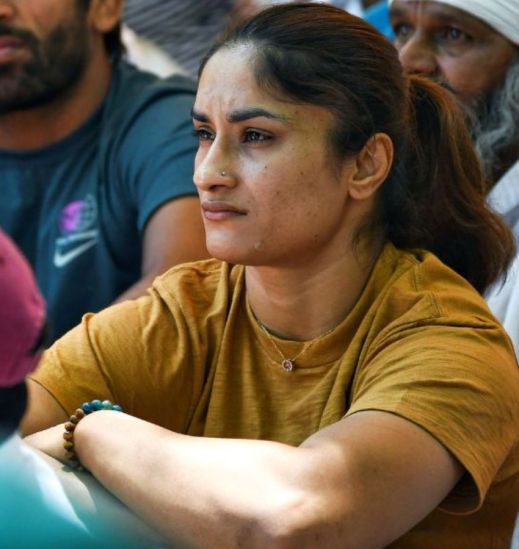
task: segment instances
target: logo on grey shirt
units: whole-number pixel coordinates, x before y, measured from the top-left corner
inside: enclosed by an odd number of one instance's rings
[[[63,236],[56,239],[53,262],[56,268],[63,268],[75,259],[97,244],[99,231],[93,228],[97,220],[97,205],[93,196],[89,194],[82,200],[78,200],[71,202],[65,206],[61,212],[59,222],[60,231]]]

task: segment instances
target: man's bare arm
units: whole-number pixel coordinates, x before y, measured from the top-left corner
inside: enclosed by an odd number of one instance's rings
[[[173,200],[161,206],[152,216],[148,222],[144,231],[143,248],[142,277],[116,300],[117,302],[142,296],[151,285],[155,277],[163,273],[175,265],[186,262],[209,258],[205,245],[205,235],[198,197],[190,196]]]

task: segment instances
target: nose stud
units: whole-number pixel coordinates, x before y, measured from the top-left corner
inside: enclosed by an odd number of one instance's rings
[[[223,177],[225,177],[227,174],[227,172],[225,171],[220,171],[220,175]]]

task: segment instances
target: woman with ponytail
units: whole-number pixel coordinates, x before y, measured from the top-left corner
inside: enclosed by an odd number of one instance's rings
[[[31,385],[31,409],[24,426],[29,433],[60,423],[84,401],[108,399],[121,405],[125,413],[104,410],[84,417],[74,429],[72,454],[121,500],[168,539],[196,547],[382,547],[508,547],[519,502],[519,375],[511,343],[479,295],[505,271],[513,253],[513,239],[503,223],[485,205],[486,186],[461,114],[447,91],[419,77],[405,77],[393,46],[365,22],[324,4],[304,3],[271,7],[228,33],[208,55],[201,68],[193,119],[199,142],[194,179],[199,190],[208,248],[215,259],[176,267],[156,280],[148,296],[88,316],[49,350]],[[62,425],[30,436],[32,443],[62,460]]]

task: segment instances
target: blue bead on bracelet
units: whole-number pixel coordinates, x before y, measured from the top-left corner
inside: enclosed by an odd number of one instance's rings
[[[96,399],[89,402],[84,403],[70,416],[68,421],[65,425],[65,431],[63,435],[64,441],[64,448],[66,452],[65,458],[70,466],[78,470],[84,470],[75,451],[74,444],[74,432],[77,425],[85,416],[94,412],[104,410],[122,412],[122,407],[116,404],[112,404],[108,399],[103,401]]]
[[[87,415],[93,412],[103,410],[107,410],[118,411],[122,412],[122,407],[116,404],[112,404],[111,401],[107,400],[102,401],[100,400],[96,399],[89,402],[86,402],[81,405],[81,408],[84,412]]]

